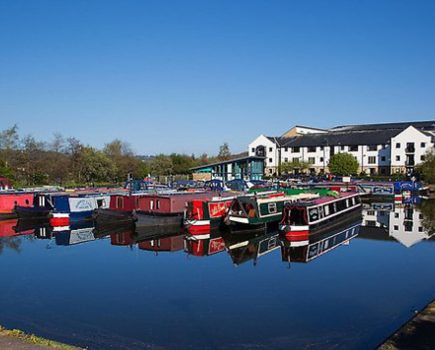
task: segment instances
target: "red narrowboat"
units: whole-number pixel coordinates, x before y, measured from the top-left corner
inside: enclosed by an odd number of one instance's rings
[[[224,217],[225,217],[232,203],[235,196],[230,196],[226,197],[215,197],[209,200],[207,199],[196,199],[189,202],[184,223],[188,233],[192,235],[200,235],[210,233],[210,231],[218,228],[222,225]]]
[[[34,194],[32,193],[8,192],[0,193],[0,219],[4,219],[13,218],[17,217],[15,210],[15,206],[31,207],[32,206]]]

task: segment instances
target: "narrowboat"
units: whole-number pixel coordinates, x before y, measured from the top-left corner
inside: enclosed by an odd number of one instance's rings
[[[196,199],[189,202],[187,208],[186,215],[184,219],[184,225],[188,233],[194,235],[200,235],[210,233],[211,230],[217,229],[222,225],[224,217],[225,217],[232,203],[236,196],[230,196],[228,197],[214,197],[210,200],[204,199]]]
[[[37,218],[50,217],[51,224],[55,226],[63,226],[68,225],[70,221],[90,220],[95,209],[107,207],[111,196],[102,194],[86,194],[74,195],[63,193],[41,193],[35,195],[32,202],[33,206],[31,207],[17,206],[16,209],[17,213],[20,218]]]
[[[264,225],[272,223],[276,223],[281,220],[282,210],[287,203],[292,203],[315,198],[318,198],[323,191],[312,192],[301,190],[294,190],[293,194],[291,190],[286,192],[264,192],[256,194],[250,194],[243,196],[239,196],[233,200],[231,204],[225,220],[226,223],[240,228],[249,228],[253,226]]]
[[[113,223],[123,223],[136,222],[136,227],[154,229],[165,226],[171,226],[174,228],[181,228],[183,221],[183,216],[188,202],[197,199],[209,199],[216,195],[214,192],[196,191],[194,192],[180,192],[127,195],[120,195],[112,196],[109,209],[101,209],[96,211],[95,218],[98,226],[107,225]]]
[[[33,193],[29,193],[12,191],[8,192],[0,192],[0,219],[9,219],[16,218],[17,216],[15,209],[17,206],[30,207],[32,206],[34,194]]]
[[[354,238],[358,236],[361,225],[361,220],[354,221],[350,221],[344,224],[337,226],[336,228],[310,235],[304,242],[300,240],[296,241],[292,240],[290,236],[282,237],[281,240],[281,257],[283,262],[298,262],[307,263],[325,254],[342,245],[347,245]]]
[[[328,229],[329,226],[333,226],[340,222],[340,219],[347,219],[352,214],[357,215],[361,215],[361,199],[359,193],[345,192],[341,192],[336,196],[325,196],[314,199],[290,203],[286,203],[282,212],[282,217],[279,226],[279,230],[285,235],[295,240],[298,235],[301,240],[306,240],[310,233],[313,233],[322,229]]]
[[[190,235],[186,235],[184,239],[184,251],[190,255],[201,257],[214,255],[225,251],[225,242],[223,237],[218,233],[212,233],[210,234],[205,234],[200,237],[196,235],[194,236]]]
[[[258,235],[251,235],[243,239],[234,239],[241,237],[232,235],[225,238],[226,249],[232,260],[234,265],[237,266],[248,261],[253,260],[253,264],[256,265],[259,258],[281,247],[281,243],[279,238],[279,234],[277,231]]]

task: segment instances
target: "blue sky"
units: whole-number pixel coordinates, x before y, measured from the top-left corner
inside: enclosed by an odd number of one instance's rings
[[[20,132],[48,141],[55,132],[78,138],[85,143],[99,148],[116,137],[128,142],[138,154],[147,154],[176,152],[217,154],[220,143],[228,142],[233,152],[245,151],[250,141],[260,134],[279,135],[295,124],[327,127],[342,124],[435,119],[435,1],[290,1],[220,0],[184,1],[96,1],[0,0],[0,130],[18,123]]]

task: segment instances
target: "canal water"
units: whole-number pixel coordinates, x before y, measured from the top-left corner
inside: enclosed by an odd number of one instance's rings
[[[347,223],[330,232],[295,245],[282,240],[273,232],[235,237],[222,236],[218,233],[196,239],[186,238],[182,233],[132,232],[128,229],[121,229],[108,235],[94,230],[91,224],[54,230],[44,225],[30,225],[12,220],[0,222],[0,273],[1,279],[0,324],[9,328],[16,328],[45,337],[93,349],[372,349],[435,297],[435,267],[434,202],[426,202],[419,206],[388,203],[372,203],[363,207],[362,220]]]

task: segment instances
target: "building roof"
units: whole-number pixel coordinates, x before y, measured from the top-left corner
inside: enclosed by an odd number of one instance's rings
[[[372,145],[385,144],[389,143],[390,139],[400,133],[402,130],[392,129],[387,129],[385,130],[350,131],[344,132],[333,132],[314,134],[309,134],[288,138],[280,144],[284,147],[306,147],[315,146],[346,145]]]
[[[191,168],[191,170],[197,170],[204,169],[215,166],[220,165],[237,162],[240,162],[254,160],[259,160],[264,161],[265,157],[255,156],[247,156],[249,157],[245,157],[235,158],[231,159],[204,165]]]
[[[270,140],[272,142],[278,145],[278,146],[282,146],[282,143],[286,141],[287,138],[283,137],[276,137],[266,136],[266,138]]]
[[[352,131],[375,130],[381,130],[390,129],[403,130],[407,128],[412,125],[414,127],[422,131],[430,131],[435,130],[435,120],[428,121],[417,121],[407,122],[387,123],[373,124],[351,125],[347,125],[337,126],[328,130],[333,132],[340,131]]]

